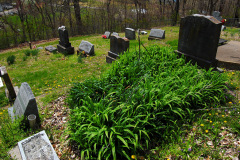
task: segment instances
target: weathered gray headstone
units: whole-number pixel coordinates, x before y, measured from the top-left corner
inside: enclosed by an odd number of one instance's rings
[[[59,160],[59,159],[47,136],[45,132],[46,131],[42,131],[38,133],[23,140],[19,142],[18,143],[19,149],[23,160]]]
[[[214,17],[210,16],[206,16],[198,14],[193,14],[195,15],[185,17],[181,19],[180,26],[179,36],[178,49],[176,52],[182,55],[186,56],[187,61],[190,61],[195,64],[196,63],[201,67],[207,69],[212,66],[212,67],[216,67],[217,63],[216,56],[218,45],[221,29],[221,22],[215,19]]]
[[[65,26],[62,26],[58,28],[59,36],[60,37],[59,44],[58,43],[57,48],[58,52],[63,53],[67,55],[72,54],[74,54],[74,47],[71,46],[71,42],[70,44],[69,41],[68,31],[67,31]]]
[[[110,35],[113,36],[118,36],[120,35],[116,32],[114,32]]]
[[[94,45],[91,43],[87,41],[82,40],[80,45],[79,46],[79,50],[80,52],[83,51],[87,54],[90,55],[94,55]]]
[[[13,106],[8,109],[8,112],[12,120],[13,121],[18,118],[22,117],[22,116],[26,117],[31,114],[37,115],[36,116],[36,123],[39,124],[40,124],[40,121],[38,109],[37,105],[36,100],[28,83],[24,82],[25,83],[22,83],[20,88],[19,90]]]
[[[165,39],[165,30],[157,29],[151,29],[148,39],[148,40],[161,39]]]
[[[221,22],[222,18],[223,19],[220,15],[221,13],[218,11],[213,11],[212,14],[212,16]]]
[[[45,48],[46,51],[53,52],[57,51],[57,48],[56,48],[51,45],[50,45],[46,47]]]
[[[129,39],[130,40],[135,40],[136,38],[135,30],[131,28],[126,28],[125,31],[125,37]]]
[[[106,35],[106,38],[109,39],[111,35],[111,32],[107,31],[103,34]]]

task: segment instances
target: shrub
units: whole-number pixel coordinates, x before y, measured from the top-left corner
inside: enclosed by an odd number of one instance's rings
[[[26,61],[27,60],[27,56],[23,56],[23,61]]]
[[[27,49],[29,50],[25,50],[24,53],[26,56],[30,56],[31,54],[31,50]]]
[[[10,65],[14,63],[16,58],[14,55],[9,56],[7,57],[7,61],[8,65]]]
[[[39,51],[40,50],[36,49],[31,51],[32,55],[33,56],[37,56],[39,52]]]
[[[177,54],[173,53],[172,48],[166,47],[152,47],[141,53],[142,57],[138,60],[138,52],[128,52],[121,56],[120,60],[116,61],[110,69],[99,79],[91,79],[81,83],[77,83],[71,88],[68,102],[72,110],[70,115],[71,119],[69,123],[71,131],[71,140],[77,143],[81,152],[81,157],[87,159],[91,158],[106,159],[130,159],[130,155],[138,152],[142,152],[147,149],[149,145],[161,141],[161,137],[167,132],[176,129],[176,127],[182,124],[184,119],[190,118],[192,110],[205,107],[212,106],[217,103],[224,103],[226,94],[223,90],[227,89],[225,85],[226,77],[217,72],[209,71],[204,70],[185,62],[184,58],[177,58]]]

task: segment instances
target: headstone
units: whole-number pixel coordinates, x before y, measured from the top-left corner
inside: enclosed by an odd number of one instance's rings
[[[3,12],[3,8],[1,4],[0,5],[0,12]]]
[[[212,16],[221,22],[223,18],[219,15],[222,14],[218,11],[213,11],[212,14]]]
[[[196,63],[201,67],[207,69],[212,66],[212,67],[216,67],[217,63],[216,56],[221,28],[221,22],[215,19],[214,17],[210,16],[206,16],[198,14],[193,14],[195,15],[185,17],[181,19],[180,26],[179,36],[178,49],[176,52],[182,55],[186,56],[186,60],[191,62],[195,64]]]
[[[47,136],[45,131],[42,131],[38,133],[23,140],[17,143],[23,160],[59,160],[59,159]]]
[[[94,55],[94,45],[87,41],[82,40],[80,45],[79,46],[79,50],[80,52],[83,51],[87,54],[90,55]]]
[[[3,67],[0,67],[0,77],[1,77],[3,78],[7,88],[8,93],[7,96],[8,97],[10,102],[14,101],[14,100],[16,97],[16,92],[18,88],[16,87],[15,89],[10,78],[8,74],[5,66],[1,66]]]
[[[27,117],[28,115],[33,114],[36,116],[36,123],[39,124],[40,124],[40,120],[36,100],[28,83],[24,82],[25,83],[22,83],[20,88],[13,106],[8,109],[8,112],[12,120],[13,121],[18,118],[23,116]]]
[[[36,49],[41,50],[43,49],[43,47],[39,47]]]
[[[153,40],[157,39],[157,40],[161,39],[165,39],[165,30],[157,29],[151,29],[148,39],[149,40]]]
[[[120,35],[116,32],[114,32],[110,35],[113,36],[118,36]]]
[[[218,43],[220,44],[218,45],[222,45],[228,41],[224,39],[222,39],[220,38]]]
[[[46,51],[53,52],[57,51],[57,48],[56,48],[51,45],[50,45],[46,47],[45,48]]]
[[[125,31],[125,37],[130,40],[135,40],[136,39],[135,30],[131,28],[126,28]]]
[[[141,35],[146,35],[148,33],[145,31],[141,31],[141,33],[140,31]]]
[[[222,31],[226,30],[226,26],[224,25],[222,25],[221,30]]]
[[[125,50],[126,51],[127,51],[129,47],[129,40],[126,38],[122,38],[118,36],[111,36],[110,41],[110,51],[109,51],[107,56],[106,57],[106,61],[107,63],[111,63],[117,59],[118,57],[119,59],[119,54],[123,54]]]
[[[58,28],[60,40],[59,41],[59,45],[58,43],[57,48],[58,52],[63,53],[67,55],[72,54],[74,54],[74,47],[71,46],[71,42],[70,44],[69,41],[68,31],[67,31],[65,26],[62,26]]]
[[[103,34],[106,35],[106,38],[109,39],[111,35],[112,34],[108,31],[107,31]]]

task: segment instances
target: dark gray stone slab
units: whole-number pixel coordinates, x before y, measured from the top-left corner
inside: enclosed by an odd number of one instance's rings
[[[119,55],[110,51],[108,52],[108,56],[115,59],[119,58]]]
[[[227,40],[223,39],[220,38],[218,43],[222,45],[223,44],[227,42]]]
[[[67,47],[67,48],[59,44],[58,43],[57,48],[58,52],[62,53],[66,55],[69,55],[74,54],[74,47]]]
[[[218,45],[221,29],[221,22],[211,16],[207,16],[196,14],[195,15],[186,17],[181,19],[180,26],[179,37],[178,50],[177,52],[186,56],[187,57],[187,61],[191,59],[192,63],[197,63],[200,67],[208,69],[210,66],[215,67],[217,63],[216,56]]]
[[[108,31],[107,31],[103,34],[106,35],[107,39],[109,39],[111,35],[112,34]]]
[[[106,56],[106,62],[109,63],[113,63],[111,62],[115,61],[117,60],[109,56]]]
[[[135,30],[131,28],[126,28],[125,31],[125,37],[129,39],[130,40],[135,40],[136,38]]]
[[[59,160],[59,159],[47,136],[45,132],[46,131],[42,131],[38,133],[19,142],[18,143],[18,144],[22,159],[25,160]]]
[[[116,53],[118,52],[118,39],[121,37],[117,36],[111,35],[110,40],[110,51]]]
[[[8,109],[8,112],[12,120],[13,121],[18,118],[23,116],[27,117],[28,115],[32,114],[36,115],[36,123],[40,124],[40,121],[38,109],[37,105],[36,100],[28,83],[24,82],[25,83],[22,83],[20,88],[19,90],[13,106]]]
[[[122,54],[126,51],[128,50],[129,46],[129,42],[128,38],[119,38],[118,41],[118,45],[117,54]]]
[[[116,32],[114,32],[110,35],[113,36],[118,36],[120,35]]]
[[[54,52],[57,51],[57,48],[56,48],[51,45],[46,47],[45,46],[45,50],[50,52]]]
[[[223,19],[220,15],[221,13],[218,11],[213,11],[212,14],[213,17],[220,21]]]
[[[87,54],[90,55],[94,55],[94,45],[91,43],[87,41],[82,40],[80,45],[79,46],[79,50],[80,52],[83,51]]]
[[[68,31],[67,31],[65,26],[62,26],[58,28],[59,35],[60,41],[59,39],[59,44],[66,48],[71,47],[71,43],[69,43],[69,40]]]
[[[151,29],[148,39],[148,40],[159,39],[165,39],[165,30],[157,29]]]

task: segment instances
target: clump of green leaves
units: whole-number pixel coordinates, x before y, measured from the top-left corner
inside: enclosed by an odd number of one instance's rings
[[[177,50],[178,48],[178,39],[174,39],[176,40],[168,41],[165,43],[168,44],[174,49],[172,50]]]
[[[32,51],[32,50],[29,49],[24,51],[25,56],[30,56]]]
[[[150,48],[146,51],[142,51],[142,56],[139,60],[137,52],[128,52],[121,56],[120,60],[113,64],[112,68],[103,75],[101,79],[91,79],[81,83],[77,83],[71,88],[68,102],[72,109],[70,125],[71,133],[71,140],[75,141],[79,146],[82,158],[115,159],[130,159],[130,155],[143,152],[151,145],[160,141],[165,132],[174,131],[177,127],[183,123],[183,119],[190,118],[192,114],[191,110],[206,107],[211,104],[224,103],[225,101],[226,77],[217,72],[209,71],[204,70],[185,62],[184,58],[178,58],[171,48],[167,47],[160,48],[155,46]]]
[[[39,50],[37,49],[33,49],[35,50],[32,50],[31,54],[32,52],[32,56],[37,56],[39,52]]]
[[[14,64],[16,57],[13,55],[7,57],[7,61],[8,65]]]

